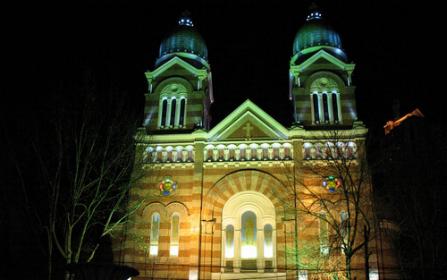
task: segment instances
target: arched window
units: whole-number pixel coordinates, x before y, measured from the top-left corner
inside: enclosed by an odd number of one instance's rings
[[[343,210],[343,211],[340,212],[340,225],[341,229],[340,230],[341,236],[343,240],[341,245],[342,253],[344,253],[345,246],[348,242],[348,238],[349,238],[348,234],[349,224],[349,219],[348,212],[347,212]]]
[[[320,122],[319,111],[319,105],[318,96],[317,94],[313,94],[312,97],[313,107],[314,117],[314,121],[315,123],[319,123]]]
[[[322,95],[323,105],[324,120],[327,124],[328,123],[330,119],[329,116],[329,112],[328,95],[325,93]]]
[[[273,256],[273,229],[271,225],[269,224],[268,224],[264,226],[264,257],[267,258],[272,258]]]
[[[334,122],[337,123],[339,122],[338,107],[338,95],[336,93],[332,93],[332,104],[333,110]]]
[[[234,229],[233,225],[227,225],[225,229],[226,240],[225,241],[225,258],[233,258],[234,256]]]
[[[339,86],[337,82],[334,78],[330,77],[321,77],[316,79],[312,82],[310,86],[310,90],[312,98],[313,117],[316,124],[320,123],[320,117],[324,120],[325,123],[336,123],[340,122],[341,117],[339,113],[340,106],[339,101]],[[321,110],[321,117],[318,111]],[[320,94],[321,98],[319,100],[318,98]]]
[[[180,108],[179,125],[180,127],[184,127],[185,125],[185,115],[186,103],[186,99],[184,98],[182,98],[180,102]]]
[[[174,99],[176,98],[172,99],[171,104],[170,125],[172,127],[176,126],[175,125],[176,108],[176,99]]]
[[[179,216],[178,214],[174,214],[171,219],[171,223],[170,242],[170,255],[173,256],[178,256],[179,252]]]
[[[162,101],[162,105],[161,120],[160,125],[161,127],[165,127],[166,125],[167,111],[168,103],[167,99],[165,99]]]
[[[241,229],[241,244],[242,242],[241,251],[241,258],[246,259],[252,259],[257,257],[256,235],[257,233],[256,220],[256,216],[252,211],[247,211],[242,214],[241,223],[242,228]]]
[[[320,242],[320,254],[323,255],[328,255],[329,253],[329,241],[328,228],[328,224],[326,218],[326,213],[320,213],[320,217],[319,221],[320,227],[319,226],[320,236],[319,234]]]
[[[159,213],[156,212],[152,214],[151,223],[150,243],[150,255],[153,256],[157,256],[158,254],[159,233],[160,227],[160,217]]]

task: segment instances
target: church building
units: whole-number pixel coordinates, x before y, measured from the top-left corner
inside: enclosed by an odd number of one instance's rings
[[[278,93],[278,98],[289,98],[292,105],[294,124],[288,127],[274,119],[255,103],[247,99],[215,126],[210,127],[210,108],[214,102],[212,76],[207,47],[189,15],[180,16],[176,29],[162,41],[154,69],[145,73],[149,91],[145,94],[144,125],[137,131],[134,182],[130,195],[129,208],[139,205],[129,221],[114,241],[114,261],[137,268],[139,275],[135,279],[343,279],[347,276],[355,279],[395,279],[385,267],[393,261],[390,247],[386,241],[377,239],[381,224],[375,218],[371,182],[366,164],[365,143],[368,130],[357,117],[355,87],[351,78],[355,65],[347,60],[339,34],[327,24],[321,12],[313,9],[295,36],[289,70],[289,92]]]

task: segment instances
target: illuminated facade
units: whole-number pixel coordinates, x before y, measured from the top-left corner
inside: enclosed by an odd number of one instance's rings
[[[321,13],[313,11],[295,37],[290,67],[290,88],[289,97],[294,106],[295,125],[290,128],[285,127],[248,99],[214,127],[210,127],[209,109],[213,101],[212,78],[206,45],[188,16],[180,17],[177,29],[161,43],[159,56],[154,70],[146,73],[149,87],[146,97],[144,126],[137,133],[137,161],[135,174],[143,172],[132,190],[130,203],[144,201],[143,205],[117,239],[114,247],[116,261],[130,265],[138,269],[140,273],[139,279],[252,279],[260,277],[264,279],[329,279],[345,270],[342,248],[334,246],[334,230],[325,221],[325,217],[334,216],[340,225],[345,224],[348,216],[342,207],[336,206],[328,212],[320,211],[317,216],[305,212],[300,205],[310,205],[305,191],[312,189],[323,196],[337,197],[342,181],[324,171],[328,161],[341,161],[353,163],[352,172],[357,175],[357,168],[365,157],[364,146],[367,129],[357,120],[354,89],[350,77],[356,65],[348,63],[338,34],[323,22]],[[369,245],[369,264],[371,277],[378,277],[380,261],[375,240],[371,238]],[[352,274],[359,279],[365,279],[363,251],[359,250],[352,259]],[[368,180],[365,194],[368,210],[372,209],[370,185]],[[323,167],[323,173],[315,174],[309,171],[312,166]],[[375,222],[371,220],[373,236]]]

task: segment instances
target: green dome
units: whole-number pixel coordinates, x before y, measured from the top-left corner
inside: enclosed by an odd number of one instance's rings
[[[205,42],[201,36],[194,27],[192,20],[187,16],[182,16],[179,20],[178,25],[172,33],[161,42],[159,53],[159,60],[168,55],[178,53],[187,53],[195,55],[207,61],[208,57],[208,51]]]
[[[343,51],[340,37],[338,33],[323,20],[320,12],[313,11],[313,12],[309,14],[303,27],[296,34],[293,46],[293,55],[301,56],[310,53],[314,53],[319,50],[323,49],[333,54],[342,60],[346,60],[346,56]]]

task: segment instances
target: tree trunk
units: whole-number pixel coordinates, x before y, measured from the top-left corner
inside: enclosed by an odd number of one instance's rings
[[[347,280],[351,280],[351,256],[347,256],[346,254],[346,261],[345,259],[346,264],[345,271],[345,276]]]

